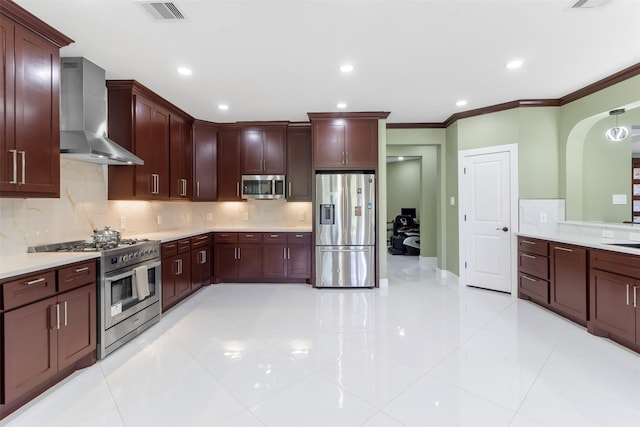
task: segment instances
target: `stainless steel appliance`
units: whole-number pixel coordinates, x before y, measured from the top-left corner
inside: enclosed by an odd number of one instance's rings
[[[285,198],[285,175],[242,175],[242,199],[258,200],[281,199]]]
[[[315,256],[316,264],[315,287],[375,287],[375,246],[376,242],[375,229],[375,174],[369,173],[317,173],[316,178],[316,186],[315,207],[316,211],[315,228],[316,241]]]
[[[161,314],[161,273],[160,242],[145,240],[114,240],[103,242],[94,240],[93,242],[77,241],[29,248],[29,252],[53,252],[57,251],[78,252],[97,251],[101,252],[98,264],[97,290],[98,360],[103,358],[160,320]]]

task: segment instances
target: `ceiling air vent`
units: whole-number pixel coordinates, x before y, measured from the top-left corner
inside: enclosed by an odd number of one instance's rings
[[[578,0],[578,1],[570,7],[573,9],[581,9],[594,8],[601,7],[605,5],[611,1],[612,0]]]
[[[173,2],[139,2],[138,4],[152,17],[154,21],[170,22],[171,21],[182,21],[186,19],[182,13]]]

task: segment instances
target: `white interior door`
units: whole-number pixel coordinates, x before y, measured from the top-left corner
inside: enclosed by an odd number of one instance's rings
[[[465,284],[503,292],[511,292],[511,243],[512,239],[511,166],[510,151],[465,156],[464,161],[464,230],[464,251],[462,253],[465,271]]]

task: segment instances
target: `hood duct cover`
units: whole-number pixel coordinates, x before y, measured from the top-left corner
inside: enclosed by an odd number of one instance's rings
[[[101,68],[84,58],[61,58],[60,88],[61,98],[60,150],[61,156],[100,164],[123,165],[134,164],[143,165],[144,161],[110,139],[106,136],[107,122],[105,71]]]

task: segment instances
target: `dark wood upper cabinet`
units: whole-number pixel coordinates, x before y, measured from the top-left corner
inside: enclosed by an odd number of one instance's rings
[[[145,165],[109,165],[109,200],[166,200],[170,197],[184,199],[190,198],[191,186],[191,142],[190,137],[192,117],[168,102],[138,82],[131,80],[108,80],[107,84],[108,94],[108,132],[110,138],[143,159]],[[172,137],[175,141],[172,147]]]
[[[58,198],[60,193],[60,169],[59,66],[59,48],[69,44],[73,41],[11,2],[0,2],[0,149],[2,160],[0,167],[0,197],[43,197]]]
[[[217,157],[218,141],[217,128],[214,124],[196,120],[193,126],[193,186],[193,201],[217,201]]]
[[[286,156],[287,162],[286,178],[287,184],[287,190],[286,197],[288,201],[311,201],[312,195],[312,178],[311,155],[311,126],[291,126],[287,128],[287,152]]]
[[[378,119],[387,117],[388,113],[382,112],[380,113],[307,113],[312,123],[313,165],[315,169],[356,169],[377,170],[378,164]]]
[[[266,122],[257,124],[249,124],[245,123],[241,124],[240,151],[240,166],[241,174],[248,175],[259,175],[263,174],[280,175],[285,175],[285,157],[286,123],[282,122]]]
[[[241,201],[240,184],[241,177],[240,170],[240,146],[239,141],[240,133],[238,128],[234,126],[220,126],[218,133],[218,159],[217,168],[218,172],[217,176],[218,184],[218,201]]]
[[[192,145],[191,132],[192,128],[191,121],[188,119],[176,114],[171,114],[169,128],[170,152],[170,171],[169,175],[170,181],[169,189],[170,193],[170,198],[192,200],[193,176],[192,172],[193,168]]]

